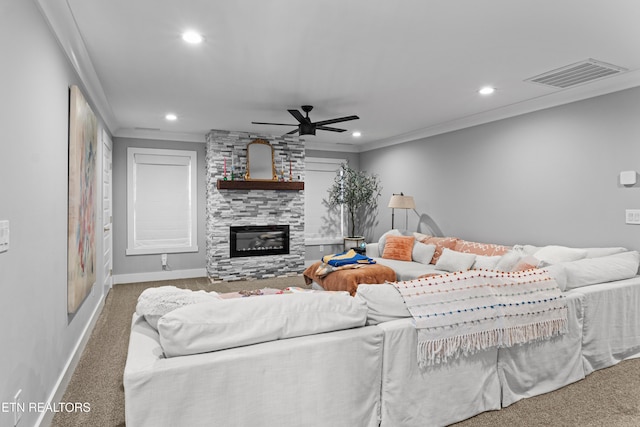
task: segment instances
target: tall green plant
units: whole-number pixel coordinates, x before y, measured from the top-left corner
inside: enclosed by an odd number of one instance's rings
[[[330,207],[342,205],[346,207],[348,213],[350,225],[350,233],[349,237],[355,237],[357,219],[361,209],[366,209],[375,210],[377,206],[377,201],[381,193],[382,187],[378,176],[373,174],[368,174],[364,171],[360,171],[353,169],[347,164],[343,163],[335,178],[333,184],[328,190],[329,196],[327,201]]]

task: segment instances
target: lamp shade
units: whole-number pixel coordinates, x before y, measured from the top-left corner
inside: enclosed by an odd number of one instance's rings
[[[412,196],[406,196],[401,194],[397,195],[393,194],[391,198],[388,205],[389,208],[398,209],[415,209],[415,204],[414,200]]]

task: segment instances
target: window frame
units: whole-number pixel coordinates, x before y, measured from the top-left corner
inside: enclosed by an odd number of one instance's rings
[[[197,185],[197,152],[192,150],[157,149],[153,148],[128,147],[127,152],[127,240],[126,255],[142,255],[176,253],[185,253],[198,252],[197,237],[197,216],[198,212]],[[136,245],[135,235],[136,231],[135,213],[136,177],[136,157],[137,155],[164,156],[168,159],[161,164],[168,164],[183,165],[188,168],[189,192],[189,215],[190,221],[188,245],[164,245],[140,247]],[[188,159],[187,164],[179,162],[171,163],[172,158]],[[153,163],[144,163],[148,165]]]

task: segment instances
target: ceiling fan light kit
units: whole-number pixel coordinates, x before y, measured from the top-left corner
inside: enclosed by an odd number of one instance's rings
[[[344,132],[347,130],[338,128],[326,126],[326,125],[359,119],[359,117],[355,115],[348,116],[316,122],[312,122],[309,117],[309,113],[314,107],[310,105],[304,105],[300,107],[306,115],[304,116],[298,110],[290,109],[287,111],[300,123],[296,124],[273,123],[261,122],[252,122],[252,124],[287,126],[297,126],[298,128],[287,133],[287,135],[298,133],[300,136],[305,135],[315,135],[317,130],[322,130],[336,132]]]

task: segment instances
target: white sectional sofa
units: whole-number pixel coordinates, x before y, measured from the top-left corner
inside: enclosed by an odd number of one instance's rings
[[[197,353],[166,357],[162,335],[143,318],[134,314],[124,381],[127,426],[188,426],[209,425],[242,426],[252,425],[305,426],[442,426],[454,423],[488,410],[498,410],[521,399],[552,391],[581,379],[595,370],[614,365],[623,359],[640,356],[640,275],[629,278],[568,289],[565,293],[568,310],[568,332],[550,339],[508,348],[494,348],[423,369],[418,366],[416,355],[417,332],[400,296],[391,284],[361,285],[349,309],[361,316],[363,306],[367,308],[365,319],[358,318],[356,326],[338,326],[336,331],[324,323],[321,334],[306,329],[301,336],[285,335],[267,342],[248,343],[235,347],[200,353],[205,347],[195,347]],[[201,315],[191,306],[173,311],[173,319],[188,319],[192,314]],[[267,305],[268,299],[284,297],[257,297]],[[308,319],[302,325],[311,326],[314,321]],[[564,285],[573,283],[565,277]]]

